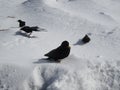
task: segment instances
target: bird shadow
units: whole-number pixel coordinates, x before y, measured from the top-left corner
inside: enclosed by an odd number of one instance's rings
[[[44,63],[59,63],[57,61],[46,58],[43,58],[39,59],[37,61],[33,62],[33,64],[37,64]]]
[[[85,43],[81,40],[83,39],[79,39],[75,44],[72,45],[85,45]]]
[[[8,31],[10,29],[0,29],[0,31]]]
[[[25,33],[21,32],[22,31],[18,31],[13,35],[21,36],[29,38],[38,38],[35,36],[30,36]]]

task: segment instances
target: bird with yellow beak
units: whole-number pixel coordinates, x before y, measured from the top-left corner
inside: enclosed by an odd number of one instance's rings
[[[70,52],[70,48],[71,49],[69,45],[69,42],[67,41],[63,41],[60,46],[55,49],[52,50],[43,56],[47,56],[48,58],[48,60],[52,60],[60,62],[61,60],[62,59],[63,59],[69,56]]]

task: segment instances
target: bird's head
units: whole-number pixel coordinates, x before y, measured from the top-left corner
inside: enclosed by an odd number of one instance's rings
[[[69,47],[70,49],[69,42],[67,41],[63,41],[61,45],[63,47]]]
[[[21,22],[21,20],[16,20],[19,22]]]

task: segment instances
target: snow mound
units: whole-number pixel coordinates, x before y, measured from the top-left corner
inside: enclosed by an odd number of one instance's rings
[[[45,64],[35,67],[34,71],[33,69],[33,74],[31,78],[29,79],[27,85],[28,85],[27,89],[28,87],[28,90],[67,90],[65,89],[74,90],[82,90],[82,85],[81,87],[82,83],[81,84],[82,80],[79,74],[73,71],[66,68],[65,67],[58,64]]]
[[[116,62],[105,62],[93,64],[94,63],[88,63],[87,73],[85,73],[84,77],[86,77],[85,80],[84,86],[85,84],[85,90],[119,90],[120,88],[120,80],[119,82],[120,76],[120,65],[119,67],[120,62],[118,61]]]
[[[9,65],[5,64],[7,65],[2,64],[1,66],[0,64],[0,90],[23,90],[24,88],[23,84],[24,80],[25,79],[27,74],[25,70],[22,69],[17,66],[11,65]]]
[[[119,90],[120,88],[119,83],[120,85],[120,65],[119,67],[120,62],[119,61],[115,62],[101,62],[97,63],[89,62],[89,61],[85,64],[86,68],[83,70],[80,69],[82,68],[79,68],[80,70],[76,72],[76,70],[71,69],[68,67],[67,67],[64,65],[52,63],[53,64],[43,64],[36,66],[30,78],[26,80],[25,85],[26,85],[26,89],[24,90],[67,90],[65,89],[74,90]]]

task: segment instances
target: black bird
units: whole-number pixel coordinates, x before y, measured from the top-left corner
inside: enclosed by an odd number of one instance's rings
[[[19,27],[21,27],[25,26],[26,23],[24,22],[26,21],[18,20],[19,24]]]
[[[84,43],[86,43],[90,42],[91,39],[90,38],[88,35],[85,35],[82,39],[83,44]]]
[[[49,58],[46,60],[52,60],[60,62],[60,59],[63,59],[67,57],[70,53],[70,49],[69,42],[67,41],[63,41],[62,43],[58,48],[54,49],[43,56],[47,56]]]
[[[29,33],[29,37],[31,35],[33,31],[40,31],[39,28],[40,27],[35,26],[31,27],[29,26],[25,26],[23,27],[19,30],[25,31],[23,32]]]

